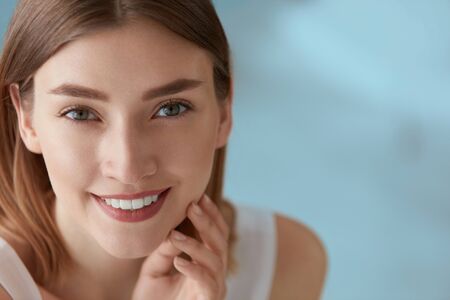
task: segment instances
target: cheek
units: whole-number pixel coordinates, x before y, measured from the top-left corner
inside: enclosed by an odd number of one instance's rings
[[[217,135],[214,113],[205,114],[205,118],[198,117],[181,121],[174,121],[165,125],[152,127],[135,134],[129,141],[134,141],[126,148],[134,153],[128,153],[130,158],[141,161],[142,156],[151,157],[155,160],[158,166],[157,176],[161,176],[161,179],[173,179],[182,184],[183,193],[189,193],[193,196],[204,191],[209,180],[211,173]],[[84,127],[66,123],[69,121],[63,121],[52,124],[41,124],[40,139],[43,155],[55,193],[74,192],[86,189],[94,182],[101,180],[100,166],[107,160],[113,164],[118,151],[112,152],[110,138],[118,139],[118,136],[109,136],[88,126]]]
[[[60,129],[48,130],[44,131],[40,136],[40,142],[42,150],[42,154],[45,162],[50,180],[53,188],[57,194],[62,195],[62,193],[70,192],[72,194],[81,188],[86,186],[87,182],[90,182],[92,173],[89,168],[93,164],[90,160],[93,156],[89,154],[92,153],[92,145],[88,144],[89,139],[85,137],[78,137],[68,134],[69,133],[61,128]]]
[[[191,133],[186,132],[170,143],[166,144],[165,151],[161,154],[160,169],[160,174],[163,177],[174,179],[176,187],[173,191],[172,196],[172,201],[167,204],[167,209],[173,213],[173,217],[167,220],[168,223],[167,228],[174,228],[180,224],[186,217],[186,209],[190,203],[198,200],[204,192],[210,179],[212,169],[215,150],[215,136],[214,132],[210,130],[211,126],[196,130],[192,130]]]
[[[172,173],[182,177],[192,185],[193,184],[199,188],[204,188],[209,180],[210,173],[213,161],[215,148],[216,134],[211,123],[207,124],[199,121],[196,125],[186,129],[172,134],[172,142],[167,144],[165,151],[161,156],[164,160],[162,165],[168,167]]]

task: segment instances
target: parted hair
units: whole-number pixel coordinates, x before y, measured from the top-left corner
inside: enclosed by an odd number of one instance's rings
[[[71,266],[72,260],[62,238],[51,212],[55,199],[43,157],[28,150],[20,137],[18,125],[18,119],[9,94],[9,85],[18,83],[22,108],[33,109],[33,77],[36,71],[63,46],[91,32],[125,25],[128,21],[139,18],[148,18],[158,22],[180,36],[208,51],[213,61],[213,74],[217,101],[225,101],[232,91],[232,77],[230,51],[228,42],[223,28],[211,1],[205,0],[20,0],[17,5],[6,32],[0,60],[0,231],[6,232],[30,246],[35,266],[30,272],[37,283],[44,286],[56,280],[66,268]],[[215,152],[212,174],[205,192],[218,206],[230,228],[228,259],[228,274],[234,273],[237,266],[233,253],[233,247],[236,241],[235,222],[236,211],[231,202],[223,197],[223,186],[226,151],[226,145]],[[176,229],[198,239],[199,235],[187,217]]]

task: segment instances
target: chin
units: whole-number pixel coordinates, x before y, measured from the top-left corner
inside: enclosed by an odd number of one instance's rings
[[[104,235],[101,239],[96,239],[101,248],[110,255],[116,258],[123,259],[134,259],[146,257],[159,247],[163,241],[164,237],[160,239],[155,237],[153,238],[144,239],[141,237],[129,237],[122,239],[116,237],[112,237],[108,238]]]
[[[159,245],[150,246],[146,247],[135,247],[128,245],[124,247],[123,244],[122,246],[103,248],[108,254],[116,258],[123,259],[135,259],[147,257],[149,255],[155,250],[156,250]]]

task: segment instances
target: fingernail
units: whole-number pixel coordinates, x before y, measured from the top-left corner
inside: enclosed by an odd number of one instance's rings
[[[185,240],[186,240],[186,236],[180,232],[174,230],[173,229],[172,234],[174,238],[175,239],[180,241]]]
[[[195,203],[194,202],[193,207],[194,213],[200,216],[202,215],[202,209]]]

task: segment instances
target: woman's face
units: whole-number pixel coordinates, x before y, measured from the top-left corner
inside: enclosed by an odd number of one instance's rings
[[[30,152],[42,153],[56,198],[55,214],[58,225],[67,241],[80,248],[101,247],[115,257],[132,258],[146,256],[157,247],[174,227],[184,220],[188,204],[201,198],[210,178],[215,150],[226,144],[231,129],[231,98],[224,107],[217,102],[214,89],[212,62],[207,52],[154,22],[142,20],[122,27],[90,34],[68,44],[47,61],[36,73],[34,79],[34,110],[31,114],[32,118],[22,111],[20,121],[21,136]],[[91,194],[101,195],[130,194],[144,191],[165,189],[171,188],[160,211],[150,219],[138,222],[123,222],[112,218],[101,210]],[[69,84],[97,90],[97,95],[67,87]],[[162,90],[157,88],[177,81],[171,88]],[[168,100],[178,101],[167,105]],[[72,106],[82,106],[71,111]]]

